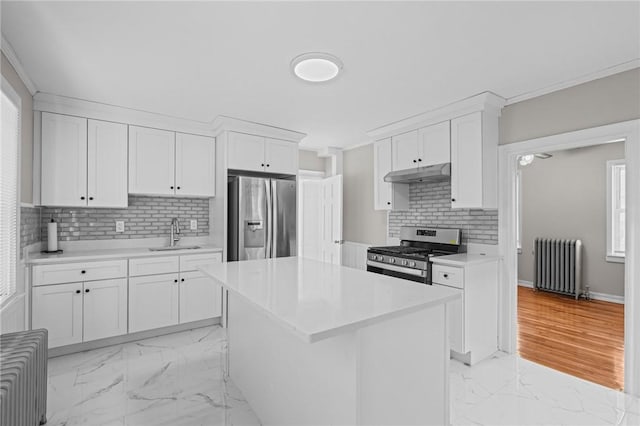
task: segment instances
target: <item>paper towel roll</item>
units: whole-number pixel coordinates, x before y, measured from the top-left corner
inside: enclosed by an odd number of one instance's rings
[[[58,250],[58,242],[57,227],[57,223],[53,221],[53,218],[52,220],[48,225],[47,229],[48,233],[48,250],[49,252],[53,252]]]

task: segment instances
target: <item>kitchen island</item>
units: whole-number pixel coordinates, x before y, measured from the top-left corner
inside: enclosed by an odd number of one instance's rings
[[[228,354],[227,373],[240,389],[264,424],[350,424],[449,424],[447,303],[460,297],[455,291],[439,286],[427,286],[404,280],[312,260],[290,257],[214,264],[201,268],[202,272],[214,279],[228,291]]]

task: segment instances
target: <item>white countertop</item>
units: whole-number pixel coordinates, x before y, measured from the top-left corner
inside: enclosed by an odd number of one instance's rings
[[[111,248],[80,250],[66,250],[60,254],[34,253],[23,260],[27,264],[43,264],[64,263],[80,261],[90,261],[103,260],[122,259],[144,257],[171,256],[194,254],[200,254],[222,252],[222,248],[204,245],[200,245],[198,249],[190,249],[159,251],[151,251],[148,247],[122,248]]]
[[[498,261],[499,257],[495,256],[480,254],[462,253],[450,255],[441,256],[437,256],[430,259],[435,264],[439,264],[443,265],[452,266],[462,267],[475,264]]]
[[[311,343],[422,309],[442,304],[460,297],[457,291],[441,286],[430,286],[351,268],[295,257],[222,263],[201,268],[202,272],[211,277],[231,292],[241,296],[262,310],[279,324],[289,329],[305,341]]]

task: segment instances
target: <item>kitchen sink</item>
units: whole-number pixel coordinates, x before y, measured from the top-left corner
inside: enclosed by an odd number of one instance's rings
[[[198,246],[175,246],[171,247],[167,246],[168,247],[163,247],[149,248],[150,251],[170,251],[181,250],[194,249],[198,249],[202,247]]]

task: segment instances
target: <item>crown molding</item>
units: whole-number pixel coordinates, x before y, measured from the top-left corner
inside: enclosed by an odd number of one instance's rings
[[[480,111],[488,111],[499,116],[502,108],[506,103],[505,99],[491,92],[483,92],[483,93],[452,103],[440,108],[423,113],[379,127],[365,133],[374,140],[378,140],[431,125],[475,112]]]
[[[254,134],[271,138],[292,141],[298,143],[308,135],[304,133],[255,122],[235,118],[221,115],[214,119],[210,126],[215,136],[226,131],[233,131],[243,133]]]
[[[630,61],[607,68],[572,79],[529,92],[509,98],[507,100],[506,105],[510,105],[561,90],[606,77],[640,67],[640,59],[635,59]]]
[[[3,35],[1,37],[1,43],[0,47],[5,56],[16,72],[32,96],[37,93],[37,89],[35,85],[25,70],[18,58],[13,48]]]

